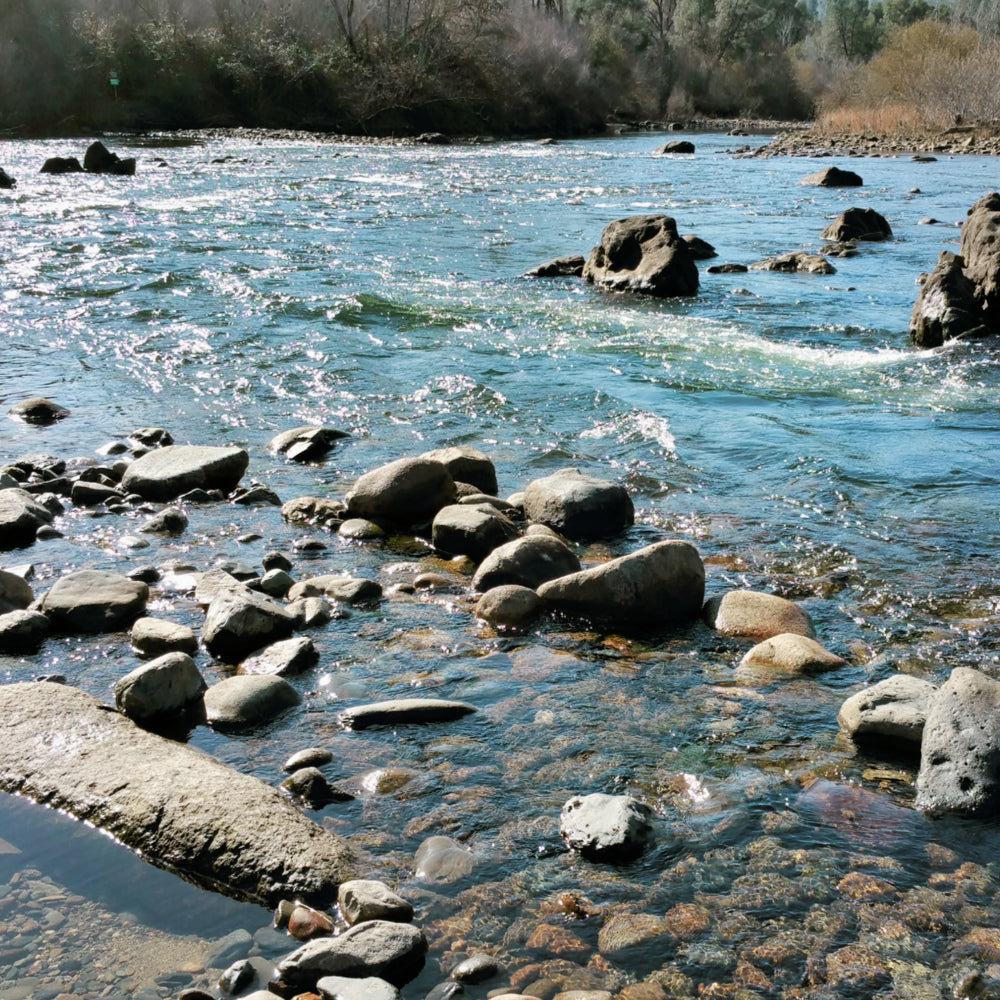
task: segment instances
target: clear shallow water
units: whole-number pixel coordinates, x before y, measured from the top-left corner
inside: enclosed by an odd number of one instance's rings
[[[811,612],[824,645],[849,659],[849,667],[817,679],[745,679],[734,668],[746,647],[698,628],[631,641],[550,627],[522,639],[498,638],[477,627],[461,594],[391,600],[320,632],[321,666],[301,680],[305,706],[263,732],[230,739],[197,729],[191,741],[271,782],[290,751],[321,741],[338,755],[334,772],[359,798],[316,815],[372,849],[372,866],[418,901],[435,947],[417,997],[465,939],[500,951],[512,970],[545,956],[528,944],[545,898],[578,889],[602,905],[659,913],[693,900],[711,912],[708,928],[666,956],[652,950],[614,964],[613,975],[640,977],[667,961],[696,984],[730,980],[747,941],[787,932],[820,907],[842,911],[837,931],[813,929],[806,952],[868,941],[870,914],[837,887],[850,871],[878,872],[895,884],[894,909],[929,905],[924,895],[967,860],[984,868],[975,914],[951,883],[947,923],[913,916],[892,960],[925,965],[943,983],[970,954],[954,947],[972,927],[1000,922],[992,831],[976,824],[929,824],[907,809],[912,771],[902,764],[888,778],[836,736],[836,712],[846,695],[900,668],[942,681],[957,664],[997,672],[999,345],[989,342],[916,352],[905,334],[918,274],[958,242],[957,222],[992,185],[995,161],[971,157],[918,165],[905,158],[842,162],[864,175],[863,189],[820,190],[796,182],[833,160],[743,160],[727,152],[745,139],[699,135],[695,157],[653,157],[663,137],[648,134],[611,140],[437,148],[217,138],[161,149],[143,145],[137,178],[43,177],[35,172],[48,155],[81,155],[83,143],[11,143],[0,146],[0,162],[21,184],[0,197],[1,404],[45,394],[71,409],[71,418],[44,430],[6,421],[4,453],[86,454],[141,425],[165,425],[179,442],[240,444],[251,451],[251,473],[282,495],[343,494],[358,474],[382,462],[447,444],[471,442],[495,458],[503,494],[569,463],[629,485],[639,523],[611,548],[624,551],[669,534],[692,539],[709,565],[709,594],[742,585],[788,594]],[[824,225],[849,206],[873,207],[888,218],[897,238],[840,261],[835,276],[703,275],[696,300],[656,302],[600,295],[578,282],[527,280],[525,270],[557,255],[588,251],[612,218],[665,210],[735,263],[819,245]],[[31,560],[39,593],[68,566],[258,559],[301,535],[272,511],[220,507],[194,510],[187,534],[129,554],[117,544],[139,518],[66,516],[63,539],[6,555],[4,565]],[[558,811],[570,794],[598,790],[640,793],[663,817],[658,848],[621,874],[559,853]],[[473,701],[482,711],[467,723],[386,733],[345,734],[336,720],[343,703],[418,689]],[[57,671],[103,698],[134,661],[125,635],[95,641],[54,640],[29,661],[0,660],[6,680]],[[391,584],[434,562],[430,553],[329,542],[331,549],[294,572],[356,571]],[[466,843],[478,858],[473,878],[428,888],[412,878],[412,853],[423,838],[441,832]],[[287,467],[264,450],[273,432],[308,421],[352,432],[323,466]],[[389,765],[411,769],[415,780],[391,795],[371,792],[364,776]],[[198,626],[201,618],[188,595],[158,592],[153,611]],[[759,908],[750,897],[779,873],[791,882],[779,913]],[[777,996],[805,975],[794,962],[767,987]],[[604,918],[572,922],[591,947]],[[211,929],[248,918],[236,911],[210,918]],[[222,674],[204,655],[198,661],[211,681]],[[937,843],[958,853],[943,862]]]

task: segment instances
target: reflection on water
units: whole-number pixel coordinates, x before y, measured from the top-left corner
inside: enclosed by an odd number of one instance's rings
[[[327,777],[355,798],[312,814],[368,851],[365,866],[413,900],[433,946],[427,970],[405,995],[420,998],[468,951],[484,947],[502,958],[507,983],[541,996],[572,988],[617,991],[638,978],[656,981],[665,995],[934,996],[1000,955],[996,835],[988,823],[929,822],[911,809],[914,761],[880,761],[858,753],[837,734],[836,713],[847,695],[898,670],[941,682],[956,665],[998,670],[998,346],[988,342],[915,352],[905,338],[916,275],[954,243],[966,208],[985,191],[985,159],[864,161],[862,190],[799,188],[809,161],[735,159],[726,136],[695,136],[699,154],[685,161],[652,157],[656,136],[542,146],[525,143],[437,149],[214,137],[164,150],[164,170],[142,158],[136,179],[35,176],[46,155],[75,155],[66,143],[5,143],[4,166],[21,184],[1,201],[8,221],[0,237],[4,404],[43,394],[70,408],[72,417],[46,430],[8,422],[4,453],[86,454],[142,425],[165,425],[179,442],[240,444],[251,451],[251,473],[283,497],[344,494],[359,473],[396,457],[468,442],[494,457],[503,496],[566,464],[626,483],[637,506],[637,524],[622,537],[580,549],[591,562],[672,535],[693,540],[707,564],[709,595],[744,586],[784,594],[809,610],[822,642],[849,666],[818,678],[756,678],[735,671],[747,646],[697,624],[669,634],[622,637],[547,624],[528,636],[500,637],[476,625],[462,572],[418,541],[362,545],[283,523],[276,508],[192,507],[188,531],[133,552],[117,546],[144,514],[92,517],[71,508],[57,523],[64,536],[6,556],[3,565],[32,561],[39,594],[67,567],[183,564],[152,596],[152,613],[200,628],[188,571],[232,559],[256,568],[271,549],[294,553],[296,577],[342,571],[379,579],[391,597],[314,633],[321,664],[297,681],[304,704],[264,730],[227,738],[200,727],[190,741],[274,785],[289,754],[312,744],[334,751]],[[592,246],[610,219],[665,209],[734,263],[818,245],[827,221],[854,203],[886,214],[897,238],[836,261],[836,275],[703,274],[701,295],[676,304],[599,295],[576,281],[524,279],[529,266]],[[1,858],[3,879],[33,866],[70,892],[172,935],[218,936],[235,925],[257,930],[269,915],[207,896],[128,858],[101,837],[12,799],[0,803],[0,836],[27,853]],[[572,794],[627,791],[652,805],[658,818],[654,845],[623,868],[586,863],[561,847],[558,811]],[[36,657],[0,658],[5,681],[58,672],[103,700],[135,661],[125,635],[49,640]],[[458,723],[350,733],[337,718],[343,705],[417,692],[462,699],[480,711]],[[266,454],[272,433],[311,421],[351,431],[321,466],[295,467]],[[441,834],[471,850],[475,870],[455,883],[424,883],[413,876],[416,847]],[[398,587],[421,569],[454,576],[456,590],[413,594]],[[328,548],[309,556],[293,547],[304,534],[322,537]],[[224,675],[203,653],[197,661],[210,682]]]

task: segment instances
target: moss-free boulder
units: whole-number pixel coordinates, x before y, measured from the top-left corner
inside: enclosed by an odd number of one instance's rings
[[[168,502],[192,490],[218,490],[225,495],[233,491],[248,468],[250,455],[241,448],[183,445],[170,445],[149,451],[129,465],[122,479],[122,488],[127,492],[137,494],[146,500]]]
[[[55,630],[72,633],[99,633],[116,631],[130,625],[144,612],[149,593],[148,585],[119,574],[98,570],[81,570],[61,577],[41,599],[39,609],[49,619]]]

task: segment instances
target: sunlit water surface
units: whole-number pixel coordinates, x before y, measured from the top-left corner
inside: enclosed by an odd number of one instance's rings
[[[1000,925],[998,842],[992,824],[928,822],[911,810],[913,762],[865,759],[837,735],[836,712],[847,695],[900,669],[941,682],[956,665],[998,672],[1000,345],[987,341],[918,352],[906,336],[918,275],[956,245],[966,208],[995,185],[995,162],[985,158],[828,160],[738,158],[734,137],[698,134],[695,157],[652,155],[664,137],[642,134],[606,140],[429,147],[213,137],[109,146],[140,159],[135,179],[38,175],[47,155],[82,155],[82,143],[4,143],[0,164],[21,183],[0,196],[0,404],[44,394],[73,412],[47,429],[5,421],[4,458],[32,452],[82,456],[142,425],[167,426],[178,442],[242,445],[251,453],[250,473],[287,499],[308,493],[340,497],[360,473],[386,461],[448,444],[471,443],[494,457],[503,495],[568,464],[627,485],[638,509],[635,529],[580,552],[586,560],[673,536],[694,541],[707,564],[709,595],[744,586],[789,595],[810,612],[822,642],[850,665],[820,678],[746,677],[735,668],[749,644],[721,639],[703,626],[629,639],[548,624],[523,637],[498,637],[476,622],[462,593],[393,598],[316,633],[322,663],[297,681],[305,703],[264,731],[229,738],[198,728],[190,739],[232,765],[275,784],[291,751],[320,743],[336,753],[330,775],[357,796],[314,815],[371,851],[370,868],[413,899],[433,945],[427,970],[405,995],[419,998],[473,945],[497,952],[509,972],[552,957],[531,935],[539,923],[562,923],[595,950],[603,917],[544,916],[542,904],[572,890],[601,906],[659,914],[693,901],[708,914],[704,927],[581,972],[613,988],[657,970],[673,984],[750,983],[744,966],[768,940],[795,938],[791,959],[756,959],[770,996],[818,981],[814,958],[859,942],[893,964],[896,990],[913,974],[944,990],[983,955],[961,944],[974,927]],[[683,302],[603,296],[576,280],[529,280],[523,272],[552,257],[588,251],[611,219],[663,211],[716,247],[719,262],[748,262],[793,249],[818,249],[826,223],[853,204],[885,214],[896,238],[837,261],[835,276],[701,273],[701,294]],[[72,509],[59,522],[65,536],[4,557],[4,565],[33,562],[37,594],[70,567],[124,568],[181,558],[202,569],[226,559],[251,564],[302,535],[274,510],[219,506],[192,509],[189,532],[133,552],[119,546],[143,515],[92,518]],[[22,804],[0,803],[0,834],[24,852],[1,860],[69,878],[69,870],[96,872],[87,892],[172,933],[192,930],[168,911],[190,909],[192,890],[74,835]],[[558,811],[571,794],[630,791],[652,805],[661,819],[655,847],[624,868],[590,865],[560,849]],[[135,660],[125,636],[50,640],[35,658],[0,658],[8,681],[57,672],[104,699]],[[466,722],[351,734],[337,720],[344,705],[418,692],[472,701],[481,711]],[[295,566],[297,577],[344,570],[398,583],[419,568],[448,568],[420,543],[362,547],[326,536],[330,549]],[[351,432],[323,465],[289,466],[265,451],[273,433],[306,422]],[[473,851],[475,872],[455,883],[426,885],[412,874],[415,847],[435,833],[450,836]],[[213,902],[202,909],[204,936],[267,923],[263,910]],[[804,175],[837,161],[864,174],[864,188],[831,190],[798,185]],[[202,620],[189,592],[154,589],[152,612],[197,626]],[[850,872],[879,876],[893,891],[872,903],[843,888]],[[390,765],[412,775],[399,789],[378,793],[373,774]],[[198,661],[210,683],[224,674],[204,653]],[[975,870],[975,893],[952,873]]]

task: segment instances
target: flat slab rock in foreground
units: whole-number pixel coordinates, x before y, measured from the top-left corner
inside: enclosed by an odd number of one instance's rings
[[[345,841],[310,821],[278,790],[226,766],[201,751],[145,732],[83,691],[46,681],[0,686],[0,790],[23,795],[93,824],[159,866],[175,871],[201,885],[272,907],[287,896],[326,905],[334,901],[340,883],[354,877],[352,849]]]

